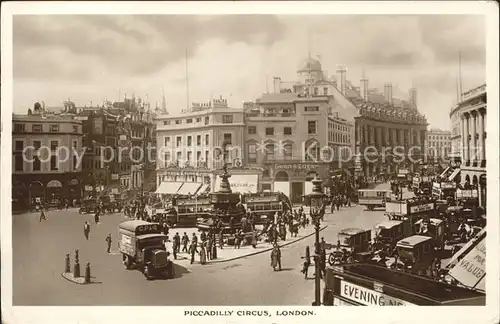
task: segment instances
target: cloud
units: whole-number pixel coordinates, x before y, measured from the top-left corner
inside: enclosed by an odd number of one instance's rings
[[[38,16],[15,16],[14,21],[14,82],[15,103],[20,107],[32,106],[33,101],[43,99],[48,104],[57,105],[69,96],[81,105],[99,101],[106,97],[115,101],[126,92],[143,96],[147,93],[152,102],[161,101],[161,89],[163,84],[171,113],[186,108],[186,48],[188,53],[189,101],[204,101],[223,94],[233,106],[241,107],[243,101],[253,100],[266,90],[266,80],[271,91],[273,76],[281,76],[284,81],[296,81],[296,67],[310,51],[312,56],[320,55],[323,68],[330,75],[335,74],[339,63],[348,67],[347,77],[353,84],[358,85],[364,67],[371,87],[383,90],[383,83],[392,82],[394,95],[406,100],[409,87],[417,87],[419,108],[433,123],[441,125],[449,123],[445,106],[450,106],[456,97],[456,78],[458,67],[458,49],[462,52],[464,91],[485,81],[485,19],[478,16],[418,15],[324,15],[302,16],[240,15],[215,16],[199,15],[101,15]]]

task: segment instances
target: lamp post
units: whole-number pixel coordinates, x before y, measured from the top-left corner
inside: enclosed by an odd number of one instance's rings
[[[312,180],[313,188],[311,193],[305,196],[306,198],[306,202],[310,208],[310,216],[314,224],[315,228],[315,252],[314,256],[315,266],[315,299],[312,305],[315,306],[321,306],[321,291],[320,293],[321,287],[321,252],[319,235],[320,229],[321,208],[326,197],[322,189],[322,180],[317,176]]]

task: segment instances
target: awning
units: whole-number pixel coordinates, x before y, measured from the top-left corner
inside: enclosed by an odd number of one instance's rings
[[[440,176],[442,179],[445,175],[450,169],[450,167],[447,167],[440,175]]]
[[[193,182],[184,182],[180,188],[178,189],[177,194],[182,195],[194,195],[202,185],[201,183]]]
[[[459,168],[456,168],[453,172],[448,179],[448,181],[454,181],[457,175],[459,174],[460,170]]]
[[[257,193],[258,189],[258,175],[254,174],[249,174],[247,175],[233,175],[229,178],[229,182],[231,186],[231,191],[239,193]],[[220,188],[220,182],[221,180],[219,176],[217,176],[215,186],[217,192]]]
[[[61,188],[62,186],[61,182],[60,182],[56,180],[54,180],[50,181],[47,185],[47,188]]]
[[[161,182],[160,186],[158,188],[155,193],[160,194],[175,194],[182,185],[184,183],[180,182],[174,182],[164,181],[166,182]]]
[[[207,192],[210,186],[211,185],[205,184],[203,184],[198,190],[196,193],[197,194],[201,194]]]

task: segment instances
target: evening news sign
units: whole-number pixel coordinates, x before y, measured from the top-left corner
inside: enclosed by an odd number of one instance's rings
[[[341,286],[340,295],[343,297],[360,304],[367,306],[407,306],[412,304],[400,299],[369,289],[350,283],[345,281],[341,281]]]
[[[480,282],[486,274],[485,267],[486,249],[485,242],[485,238],[476,245],[472,251],[471,251],[450,270],[449,274],[458,281],[462,284],[468,287],[476,287]]]
[[[434,207],[433,203],[429,203],[427,204],[415,206],[410,207],[410,211],[411,213],[415,213],[432,210],[434,209]]]
[[[275,167],[275,169],[291,170],[313,170],[317,168],[319,166],[315,164],[282,164],[284,165],[277,164]]]

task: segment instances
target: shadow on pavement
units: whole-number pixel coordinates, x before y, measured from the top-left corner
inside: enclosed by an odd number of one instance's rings
[[[283,271],[281,272],[286,271],[293,271],[296,269],[292,268],[283,268],[279,271]]]
[[[175,279],[182,278],[184,274],[189,273],[189,270],[186,268],[180,265],[174,263],[174,278],[171,279]]]

